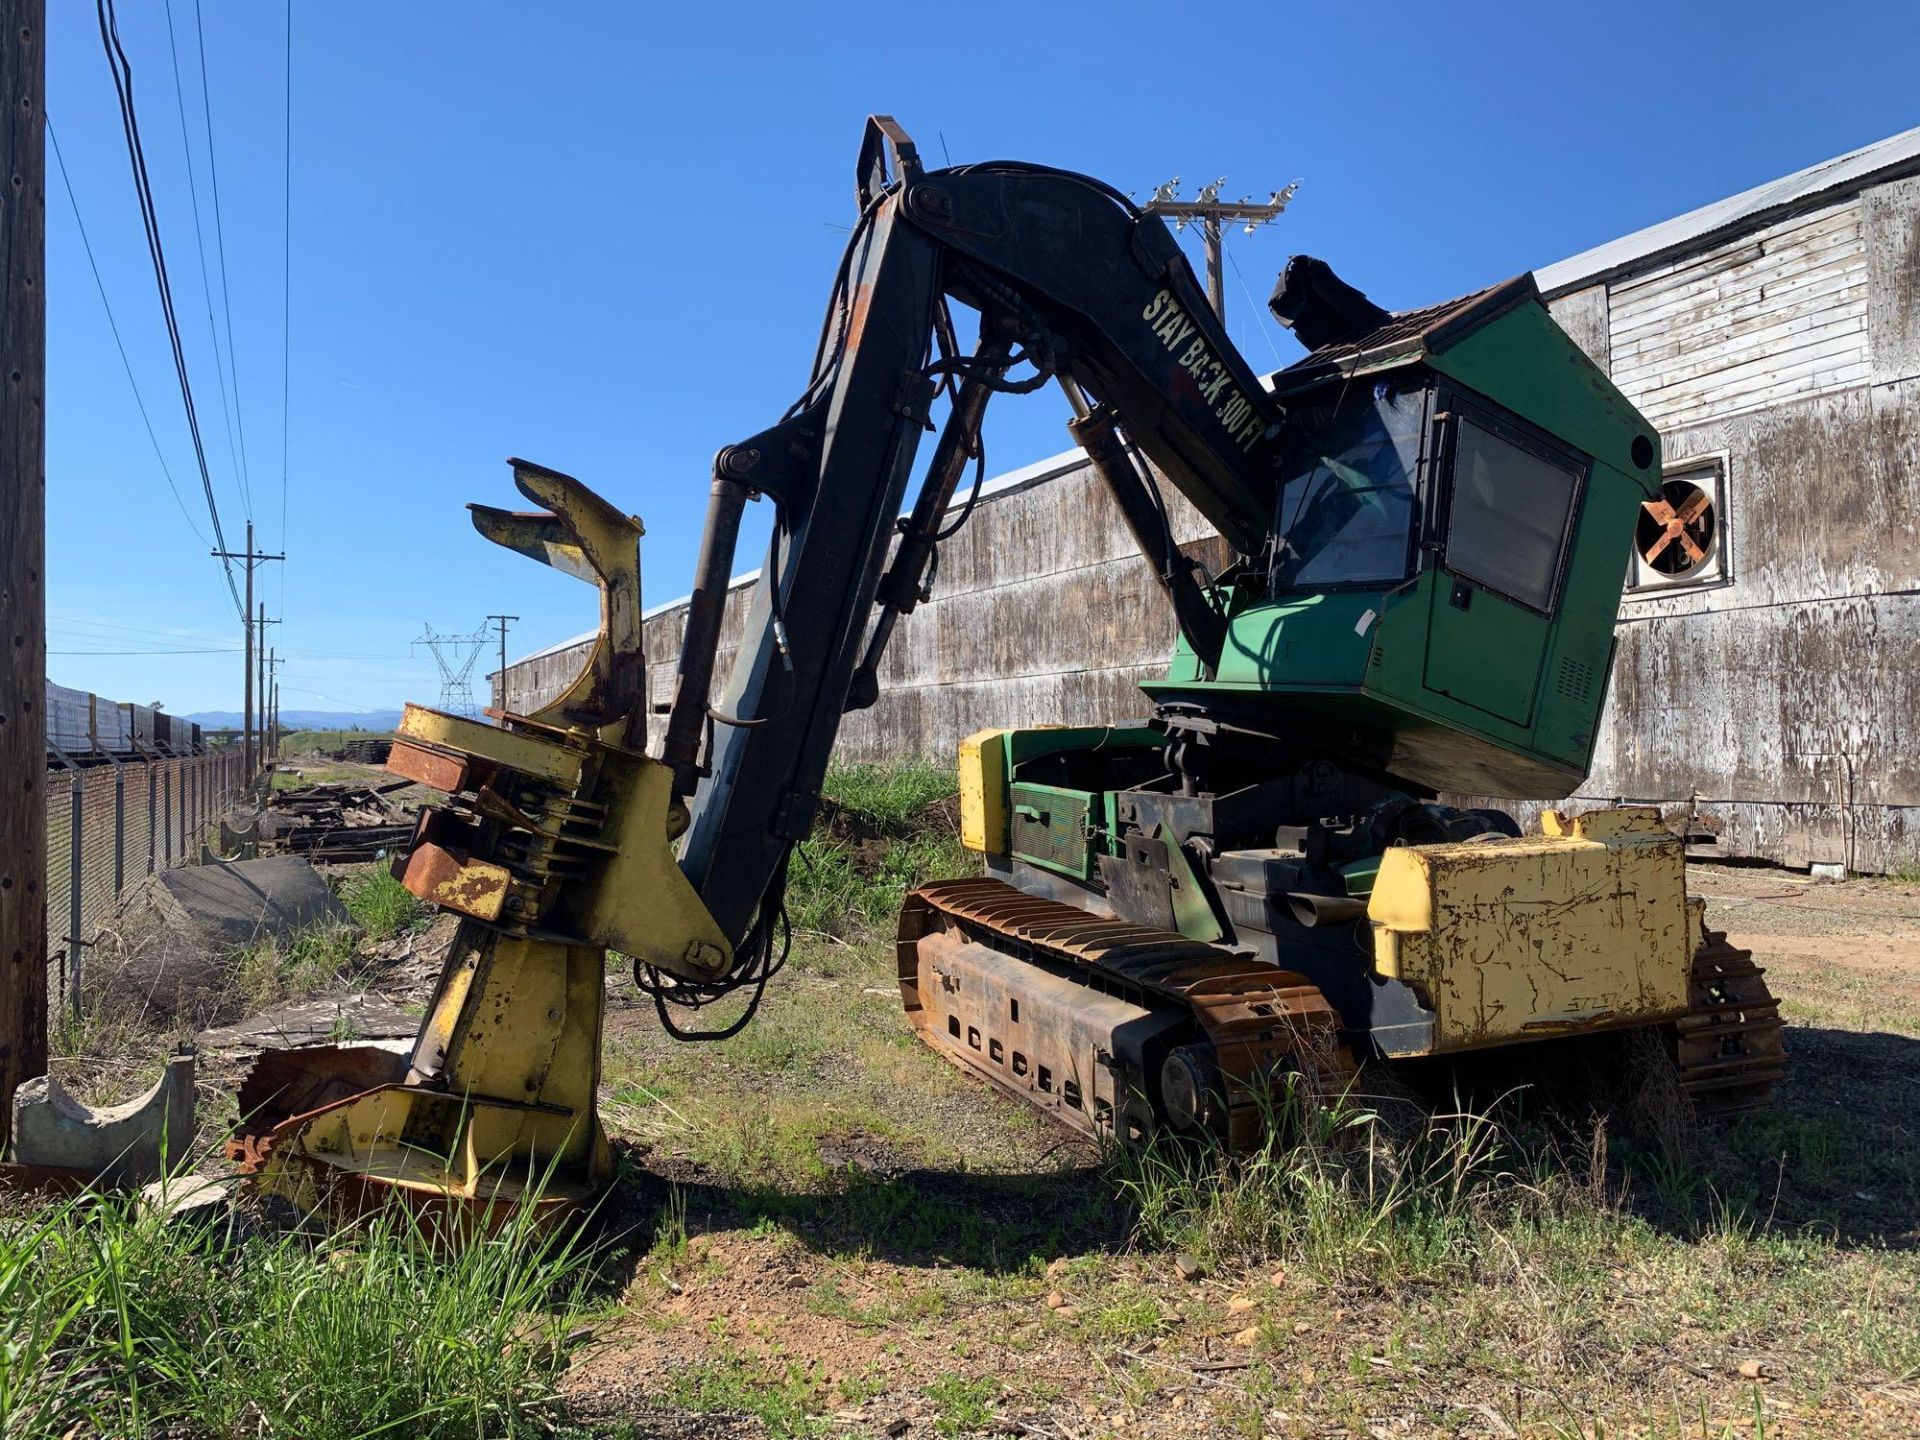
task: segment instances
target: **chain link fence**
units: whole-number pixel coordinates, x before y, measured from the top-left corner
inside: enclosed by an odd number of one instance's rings
[[[211,830],[232,807],[244,788],[243,760],[239,748],[231,745],[192,755],[136,754],[129,758],[96,754],[83,760],[60,757],[47,774],[48,866],[46,893],[49,945],[49,994],[77,1014],[81,1009],[84,957],[102,921],[113,914],[123,896],[149,876],[177,866],[201,863]]]

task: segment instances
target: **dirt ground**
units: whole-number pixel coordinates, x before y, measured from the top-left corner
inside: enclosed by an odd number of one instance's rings
[[[1696,865],[1691,884],[1709,900],[1709,920],[1764,963],[1790,1023],[1791,1072],[1774,1109],[1711,1138],[1712,1157],[1682,1176],[1656,1157],[1598,1160],[1624,1176],[1593,1236],[1511,1230],[1512,1265],[1409,1282],[1382,1280],[1382,1270],[1227,1257],[1189,1278],[1172,1252],[1139,1243],[1092,1151],[961,1076],[905,1036],[883,946],[815,946],[795,960],[753,1030],[721,1047],[677,1047],[662,1039],[649,1009],[619,1008],[611,1016],[605,1109],[626,1170],[619,1217],[635,1237],[631,1268],[621,1271],[567,1382],[570,1404],[590,1433],[666,1436],[1034,1434],[1065,1437],[1227,1435],[1735,1436],[1920,1435],[1920,936],[1920,888],[1873,881],[1820,884],[1780,871]],[[1661,1218],[1669,1192],[1710,1219],[1685,1225]]]

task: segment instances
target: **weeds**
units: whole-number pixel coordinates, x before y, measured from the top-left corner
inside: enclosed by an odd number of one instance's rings
[[[236,953],[232,966],[233,982],[246,1002],[255,1007],[304,998],[323,990],[352,973],[357,964],[355,930],[348,925],[321,923],[282,938],[267,935]]]
[[[1259,1147],[1247,1155],[1228,1156],[1219,1145],[1156,1141],[1143,1146],[1111,1146],[1105,1160],[1112,1182],[1135,1209],[1137,1236],[1143,1243],[1227,1260],[1259,1262],[1283,1256],[1331,1279],[1361,1273],[1378,1280],[1423,1280],[1467,1272],[1486,1252],[1491,1211],[1503,1208],[1508,1218],[1541,1195],[1513,1174],[1505,1135],[1491,1117],[1462,1110],[1425,1119],[1401,1134],[1350,1096],[1317,1102],[1291,1085],[1276,1099]]]
[[[92,1433],[108,1437],[249,1435],[337,1440],[383,1433],[440,1439],[537,1433],[556,1412],[556,1385],[590,1256],[537,1224],[524,1204],[487,1241],[440,1251],[404,1211],[385,1212],[313,1249],[296,1239],[253,1239],[230,1251],[221,1232],[167,1224],[131,1201],[111,1198],[0,1219],[0,1432],[14,1440]]]
[[[340,899],[368,939],[377,942],[419,928],[430,922],[434,911],[414,895],[383,865],[375,865],[340,885]]]
[[[777,1440],[798,1440],[822,1433],[825,1427],[820,1414],[827,1400],[826,1386],[810,1369],[793,1363],[765,1363],[725,1350],[718,1359],[684,1366],[672,1376],[669,1394],[674,1402],[696,1412],[752,1415],[760,1420]]]
[[[968,872],[970,859],[959,843],[954,799],[958,789],[953,771],[925,761],[898,765],[835,765],[825,779],[822,817],[812,836],[797,849],[788,892],[788,909],[796,930],[838,940],[852,940],[890,934],[904,893],[919,884]]]
[[[991,1406],[999,1398],[1001,1387],[997,1381],[987,1378],[971,1379],[948,1373],[926,1387],[925,1393],[937,1408],[934,1424],[935,1432],[944,1436],[957,1436],[979,1432],[993,1425],[995,1418]]]

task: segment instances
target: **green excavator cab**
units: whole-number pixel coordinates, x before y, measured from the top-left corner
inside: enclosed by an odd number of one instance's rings
[[[1634,514],[1659,491],[1658,437],[1603,374],[1551,320],[1527,276],[1450,303],[1376,321],[1319,348],[1275,377],[1288,428],[1265,584],[1225,595],[1231,626],[1218,666],[1210,671],[1182,644],[1165,679],[1142,686],[1168,715],[1189,708],[1208,723],[1299,740],[1425,791],[1564,797],[1585,777],[1605,695],[1615,611]]]

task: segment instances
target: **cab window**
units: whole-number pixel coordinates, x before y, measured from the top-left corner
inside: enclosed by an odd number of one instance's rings
[[[1275,529],[1280,536],[1272,580],[1277,590],[1397,584],[1409,571],[1416,509],[1415,485],[1426,393],[1424,386],[1402,390],[1384,382],[1345,391],[1337,401],[1299,407],[1289,417],[1293,432],[1287,447]]]
[[[1569,457],[1550,454],[1545,447],[1525,443],[1521,437],[1460,414],[1455,432],[1445,562],[1450,571],[1542,613],[1550,612],[1555,600],[1571,515],[1583,468]]]

